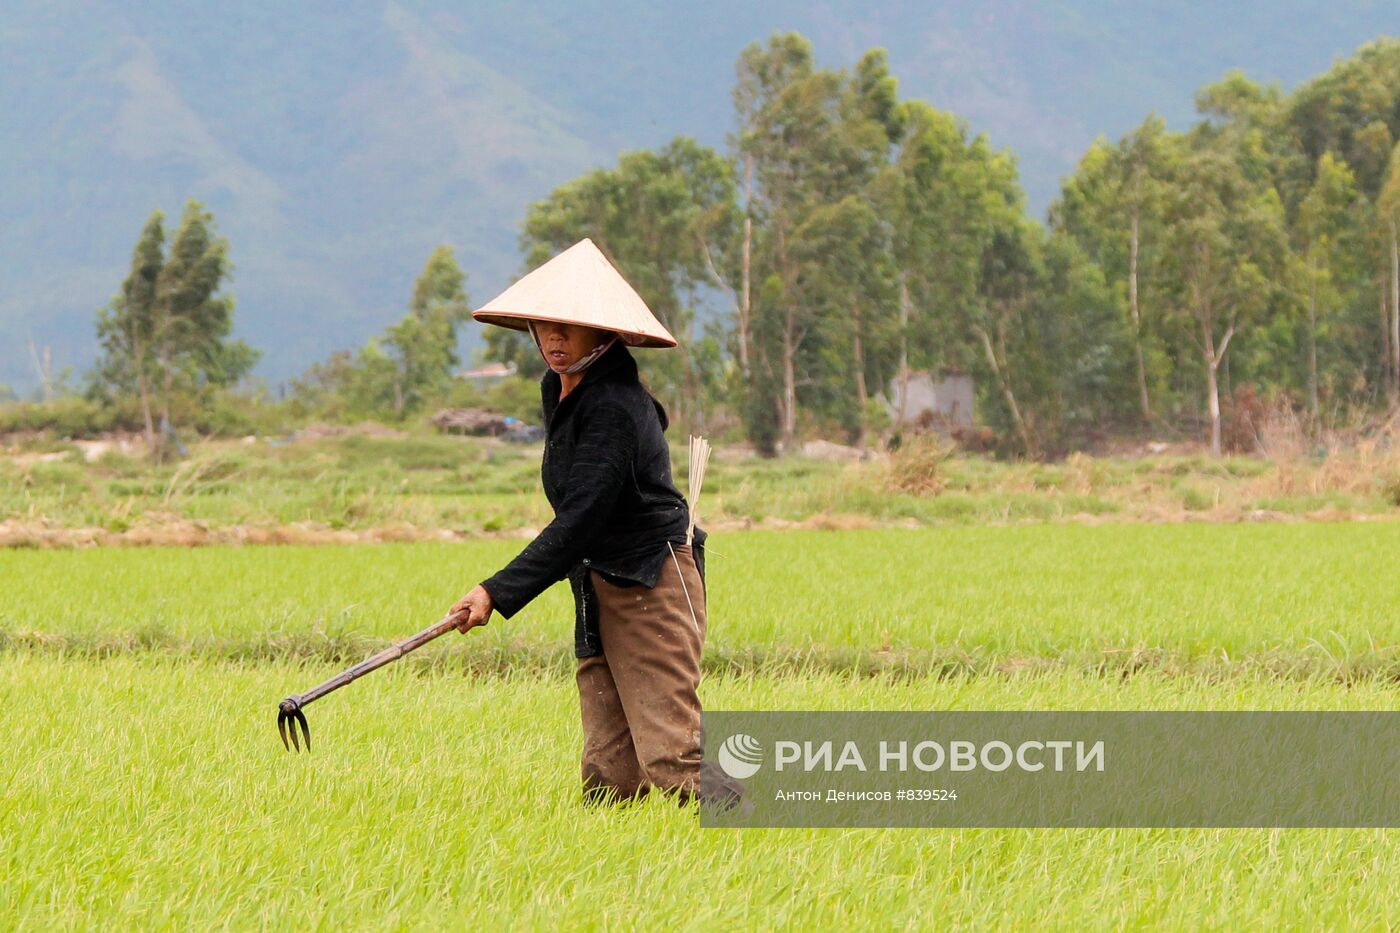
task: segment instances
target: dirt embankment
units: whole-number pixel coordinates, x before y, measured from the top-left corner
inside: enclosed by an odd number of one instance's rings
[[[96,527],[62,527],[45,522],[14,519],[0,521],[0,548],[56,549],[106,547],[196,547],[218,545],[344,545],[393,542],[491,540],[529,540],[539,533],[537,528],[471,533],[449,529],[420,528],[406,523],[365,529],[335,529],[312,521],[273,526],[212,526],[174,516],[163,522],[146,516],[141,524],[119,531]],[[1196,512],[1162,512],[1148,516],[1069,514],[1050,520],[1031,518],[978,523],[989,527],[1048,523],[1093,525],[1128,522],[1153,523],[1203,523],[1338,521],[1400,521],[1400,515],[1352,513],[1328,508],[1300,515],[1262,510],[1239,514],[1218,515]],[[709,534],[753,530],[784,531],[820,530],[827,531],[928,527],[913,519],[884,520],[857,514],[827,514],[794,521],[777,517],[701,521]]]
[[[471,535],[444,529],[423,529],[410,525],[397,525],[359,530],[331,528],[312,521],[274,526],[212,526],[174,516],[166,520],[152,520],[148,514],[141,523],[120,531],[96,527],[63,527],[43,522],[12,519],[0,522],[0,547],[75,548],[110,546],[176,546],[189,547],[228,544],[269,545],[277,544],[336,545],[363,543],[441,540],[463,540],[467,538],[524,537],[530,528],[510,533],[487,533]]]

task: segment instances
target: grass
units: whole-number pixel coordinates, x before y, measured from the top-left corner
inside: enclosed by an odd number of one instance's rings
[[[520,533],[544,526],[551,514],[539,488],[539,450],[487,439],[420,435],[385,437],[353,433],[302,441],[208,441],[195,443],[191,459],[161,466],[111,449],[89,462],[76,444],[32,438],[11,444],[0,461],[0,544],[67,545],[92,543],[199,544],[246,540],[328,542],[364,538],[414,539]],[[1249,517],[1295,518],[1364,516],[1397,517],[1399,454],[1365,449],[1340,450],[1325,457],[1276,460],[1241,455],[1217,460],[1195,455],[1124,458],[1074,455],[1061,463],[1005,463],[912,443],[888,460],[840,463],[794,457],[776,460],[726,458],[721,447],[706,474],[703,521],[720,528],[806,524],[837,527],[884,525],[969,525],[1111,520],[1236,520]],[[672,458],[683,489],[685,449],[676,447]]]
[[[1389,923],[1389,890],[1400,864],[1391,833],[1381,830],[700,830],[693,816],[659,800],[622,812],[587,811],[576,804],[578,736],[575,690],[567,677],[417,677],[391,668],[327,700],[310,712],[317,752],[311,757],[284,754],[273,729],[274,700],[322,671],[290,664],[224,664],[154,657],[70,662],[18,652],[0,665],[0,723],[17,741],[0,771],[0,913],[16,929],[128,928],[418,929],[478,926],[710,928],[718,927],[969,926],[980,928],[1265,927],[1380,927]],[[934,680],[851,679],[839,676],[707,678],[701,692],[709,708],[976,709],[1389,708],[1394,688],[1386,683],[1280,683],[1268,677],[1239,677],[1224,691],[1218,682],[1145,674],[1121,681],[1061,673]]]
[[[188,533],[235,526],[275,526],[310,523],[332,529],[364,529],[396,524],[466,532],[519,527],[547,522],[548,505],[538,493],[538,452],[503,444],[448,437],[383,438],[351,435],[287,444],[208,442],[197,445],[191,460],[160,466],[110,451],[89,464],[76,449],[59,461],[16,457],[0,462],[0,514],[14,519],[39,519],[63,528],[91,528],[119,534],[147,525],[182,521],[194,525]]]
[[[1378,668],[1395,665],[1400,634],[1400,525],[1390,523],[1029,525],[1006,528],[875,529],[846,532],[759,532],[715,534],[707,564],[711,648],[728,653],[934,652],[984,665],[1022,658],[1056,659],[1088,666],[1115,655],[1183,662],[1269,657]],[[485,539],[477,542],[366,545],[349,548],[253,547],[98,549],[79,551],[1,550],[0,633],[253,644],[399,638],[435,621],[455,599],[510,560],[523,542]],[[562,582],[510,621],[498,617],[470,637],[483,651],[558,650],[568,644],[573,608]]]
[[[273,727],[275,701],[434,621],[467,589],[506,563],[525,543],[502,536],[545,523],[536,452],[459,438],[348,436],[291,444],[202,444],[189,462],[159,467],[109,452],[90,464],[76,445],[33,445],[0,462],[0,540],[37,546],[0,548],[0,727],[12,738],[0,763],[0,924],[14,929],[434,929],[507,924],[522,927],[1204,928],[1383,927],[1400,858],[1389,830],[700,830],[693,815],[658,800],[625,811],[588,811],[577,804],[579,738],[567,588],[558,584],[515,618],[439,642],[319,703],[311,710],[315,755],[285,755]],[[1400,522],[1233,522],[1244,517],[1394,517],[1389,461],[1073,457],[1060,464],[1009,464],[923,452],[920,462],[712,461],[706,475],[709,629],[701,694],[708,709],[1391,709],[1400,672]],[[232,546],[218,541],[381,540],[352,547]],[[51,544],[155,541],[212,546],[46,549]],[[799,523],[830,530],[738,531]]]

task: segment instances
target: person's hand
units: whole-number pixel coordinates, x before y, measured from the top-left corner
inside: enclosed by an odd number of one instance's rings
[[[451,607],[450,614],[463,613],[456,629],[465,634],[473,627],[487,624],[493,608],[492,598],[487,590],[478,584],[473,590],[459,600]]]

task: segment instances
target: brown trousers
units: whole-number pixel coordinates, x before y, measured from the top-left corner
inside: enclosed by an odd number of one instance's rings
[[[656,586],[616,586],[592,570],[603,655],[579,659],[577,674],[583,731],[582,776],[586,800],[643,796],[652,788],[676,792],[682,802],[697,793],[702,755],[701,708],[697,693],[706,624],[705,591],[689,545],[673,545]]]

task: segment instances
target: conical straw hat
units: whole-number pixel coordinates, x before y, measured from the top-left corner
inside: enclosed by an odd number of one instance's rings
[[[643,347],[674,347],[678,342],[652,313],[643,300],[589,238],[585,238],[525,276],[471,315],[475,320],[519,330],[527,330],[526,320],[566,322],[618,332],[628,345]]]

